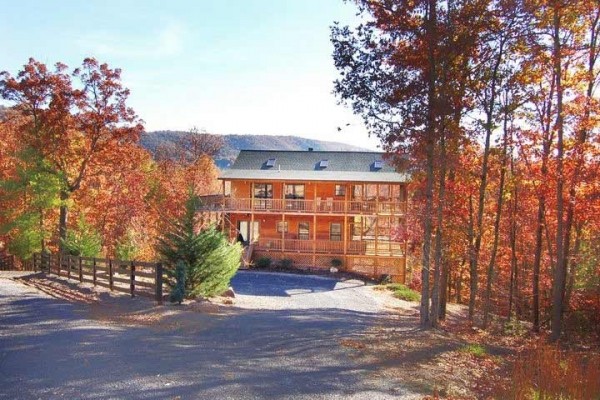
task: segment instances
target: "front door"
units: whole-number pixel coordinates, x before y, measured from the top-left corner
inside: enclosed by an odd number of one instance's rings
[[[259,221],[254,221],[253,225],[250,221],[238,221],[238,229],[245,243],[253,242],[258,240],[259,236]],[[253,226],[251,230],[251,225]]]

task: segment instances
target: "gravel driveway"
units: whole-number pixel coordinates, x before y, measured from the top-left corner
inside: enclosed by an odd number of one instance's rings
[[[352,280],[340,281],[326,277],[265,272],[241,271],[232,279],[232,285],[236,294],[236,306],[251,309],[269,309],[276,310],[291,309],[295,310],[306,309],[337,309],[368,313],[378,313],[383,311],[382,300],[377,296],[360,280]]]
[[[0,399],[95,399],[116,398],[139,399],[367,399],[416,398],[404,391],[399,383],[380,378],[377,370],[379,366],[366,361],[357,361],[351,348],[339,345],[341,341],[356,338],[374,324],[385,323],[386,316],[378,313],[379,304],[364,293],[365,288],[356,282],[341,283],[323,278],[242,272],[233,281],[238,294],[235,307],[213,315],[172,307],[167,310],[183,310],[170,317],[165,317],[159,325],[134,326],[95,320],[90,305],[59,300],[12,280],[0,277]],[[122,301],[147,302],[143,299],[124,299]]]

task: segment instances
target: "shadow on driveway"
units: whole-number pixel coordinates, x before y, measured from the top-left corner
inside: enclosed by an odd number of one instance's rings
[[[137,327],[103,324],[87,318],[90,307],[43,296],[31,289],[14,282],[7,286],[3,280],[0,289],[0,373],[2,384],[1,399],[25,398],[130,398],[134,399],[193,398],[275,399],[286,398],[310,399],[329,398],[395,398],[403,392],[392,383],[377,378],[373,373],[378,366],[368,362],[352,360],[352,351],[339,345],[340,341],[360,337],[363,331],[374,324],[389,323],[384,316],[353,311],[324,309],[263,311],[232,309],[226,315],[210,316],[198,313],[176,311],[154,326]],[[332,282],[319,279],[319,285],[312,290],[332,290]]]
[[[287,273],[262,272],[258,271],[239,271],[232,280],[231,284],[235,292],[243,295],[262,296],[273,296],[288,297],[297,294],[316,293],[343,289],[355,287],[364,286],[364,283],[357,281],[347,284],[332,278],[307,275],[299,275]]]

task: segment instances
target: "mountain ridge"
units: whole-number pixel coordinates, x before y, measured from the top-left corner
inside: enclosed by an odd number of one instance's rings
[[[244,135],[236,134],[218,135],[223,138],[224,143],[223,147],[219,153],[214,159],[219,168],[229,168],[241,150],[307,150],[312,147],[315,151],[373,151],[373,150],[339,142],[319,140],[290,135],[256,135],[248,134]],[[140,144],[149,151],[154,153],[159,145],[164,145],[175,144],[180,139],[191,132],[186,131],[166,130],[144,132],[140,139]]]

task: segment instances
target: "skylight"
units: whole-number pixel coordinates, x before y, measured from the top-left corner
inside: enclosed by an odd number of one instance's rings
[[[383,165],[383,161],[381,160],[375,160],[373,166],[374,169],[382,169]]]
[[[271,158],[266,161],[266,165],[267,167],[271,167],[275,166],[276,158]]]
[[[319,162],[319,166],[320,168],[324,168],[328,167],[329,163],[329,161],[327,160],[322,160]]]

